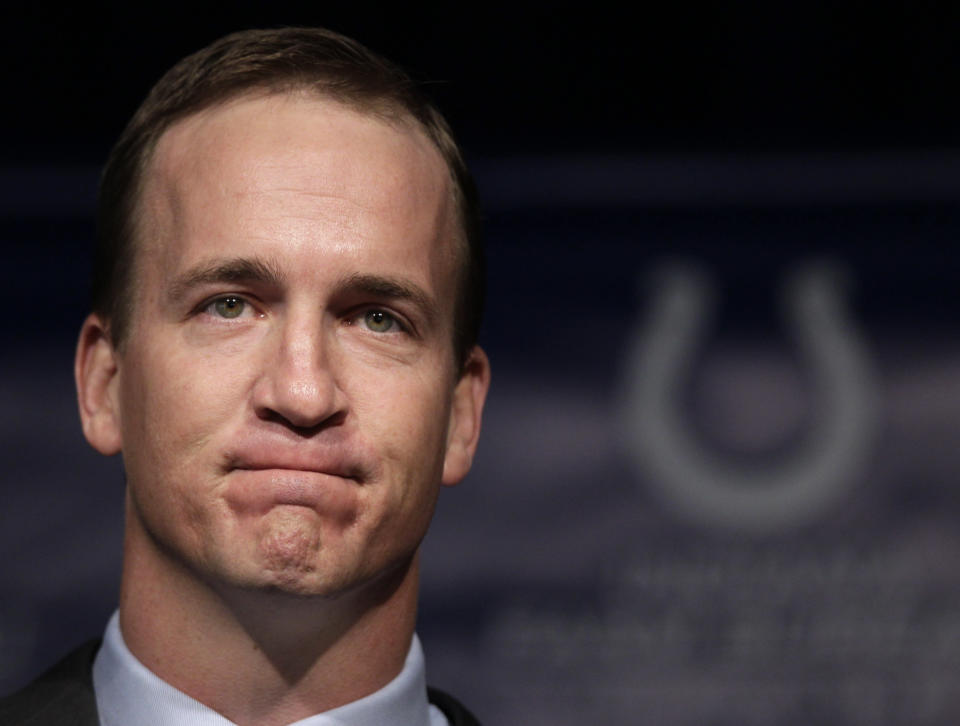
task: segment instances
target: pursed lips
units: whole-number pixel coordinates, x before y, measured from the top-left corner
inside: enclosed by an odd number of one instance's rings
[[[249,471],[253,472],[264,471],[271,471],[321,475],[345,479],[360,480],[359,472],[345,467],[334,467],[307,465],[287,460],[278,460],[266,462],[238,462],[229,468],[236,471]]]
[[[302,507],[338,519],[348,520],[352,518],[361,489],[354,479],[306,470],[285,468],[243,469],[233,469],[227,479],[228,483],[224,493],[226,503],[238,514],[262,515],[277,507]]]
[[[236,448],[226,456],[226,470],[247,470],[251,471],[278,470],[319,474],[362,482],[369,478],[371,467],[365,464],[362,457],[356,454],[352,447],[339,444],[319,446],[291,446],[285,443],[280,445],[256,443],[250,443]]]
[[[226,498],[232,508],[239,511],[264,512],[278,505],[301,506],[320,511],[352,509],[350,503],[358,492],[356,485],[362,485],[370,479],[373,470],[349,446],[291,446],[249,442],[246,446],[236,448],[226,457],[224,469],[228,482]]]

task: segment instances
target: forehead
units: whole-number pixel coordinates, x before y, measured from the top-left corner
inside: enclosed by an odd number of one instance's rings
[[[322,239],[325,245],[379,245],[400,256],[427,255],[433,260],[451,262],[458,235],[450,174],[439,151],[412,120],[390,120],[355,110],[331,99],[302,94],[243,96],[178,121],[160,137],[146,169],[139,208],[140,250],[138,256],[176,260],[185,255],[232,254],[240,241],[304,246]]]

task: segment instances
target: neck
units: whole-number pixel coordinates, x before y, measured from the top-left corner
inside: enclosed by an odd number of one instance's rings
[[[280,592],[243,590],[226,585],[212,585],[160,548],[128,512],[120,603],[120,626],[128,649],[160,678],[238,724],[284,725],[356,700],[381,688],[401,672],[414,630],[418,577],[417,556],[381,578],[334,597],[303,597]]]

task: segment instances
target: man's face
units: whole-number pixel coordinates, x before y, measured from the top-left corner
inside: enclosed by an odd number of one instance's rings
[[[244,97],[184,119],[163,134],[147,171],[141,202],[132,323],[121,353],[109,350],[116,369],[105,388],[115,438],[85,431],[100,451],[123,448],[134,528],[204,579],[240,586],[331,596],[409,561],[428,526],[440,483],[455,484],[469,469],[487,380],[485,358],[480,376],[458,376],[452,349],[456,276],[456,216],[448,173],[440,154],[413,125],[389,124],[324,98],[273,95]]]

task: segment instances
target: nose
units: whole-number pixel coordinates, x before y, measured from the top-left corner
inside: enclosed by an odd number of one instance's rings
[[[254,389],[253,402],[257,416],[263,420],[278,421],[290,427],[301,430],[315,429],[327,425],[334,425],[342,421],[346,413],[346,397],[339,385],[329,345],[325,342],[322,322],[311,316],[304,320],[293,320],[273,331],[273,339],[268,347],[260,377]]]

